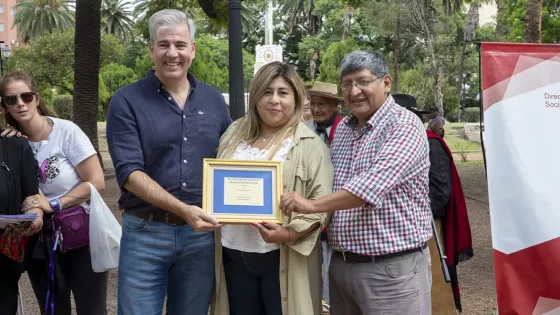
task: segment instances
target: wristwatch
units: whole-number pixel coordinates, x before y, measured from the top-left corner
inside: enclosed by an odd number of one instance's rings
[[[49,204],[52,209],[54,213],[59,212],[61,209],[61,204],[59,199],[58,198],[49,201]]]

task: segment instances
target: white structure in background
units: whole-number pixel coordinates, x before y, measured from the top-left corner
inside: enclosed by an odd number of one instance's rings
[[[254,74],[264,65],[271,62],[276,61],[282,61],[282,46],[273,44],[273,0],[268,0],[268,4],[267,11],[265,15],[265,45],[261,46],[262,45],[256,45],[256,52],[254,70]]]
[[[283,61],[282,55],[283,51],[282,50],[282,46],[278,45],[256,45],[256,52],[254,70],[254,74],[264,65],[271,62],[278,61]]]

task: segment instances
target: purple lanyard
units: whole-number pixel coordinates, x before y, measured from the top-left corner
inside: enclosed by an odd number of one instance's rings
[[[45,305],[45,314],[49,314],[49,307],[50,309],[50,315],[54,315],[54,311],[55,305],[54,306],[55,296],[55,254],[58,244],[60,236],[60,231],[56,231],[50,256],[49,261],[48,284],[49,288],[47,292],[46,300]]]

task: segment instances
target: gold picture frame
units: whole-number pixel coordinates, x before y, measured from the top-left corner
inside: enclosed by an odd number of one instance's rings
[[[282,192],[282,163],[278,161],[256,161],[213,159],[205,158],[203,162],[203,194],[202,207],[205,212],[217,218],[220,223],[235,224],[245,224],[264,221],[282,224],[282,213],[280,209],[280,199]]]

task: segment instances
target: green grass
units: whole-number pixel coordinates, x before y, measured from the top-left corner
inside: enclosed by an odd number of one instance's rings
[[[469,166],[473,166],[484,167],[484,161],[482,160],[473,160],[471,161],[463,162],[455,161],[455,164],[457,168],[459,168]]]
[[[452,152],[459,152],[461,149],[467,151],[481,151],[481,145],[478,143],[464,140],[452,135],[447,135],[447,131],[444,139],[446,142],[449,148]],[[458,145],[463,147],[459,149]]]

